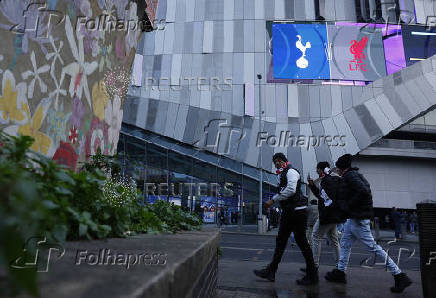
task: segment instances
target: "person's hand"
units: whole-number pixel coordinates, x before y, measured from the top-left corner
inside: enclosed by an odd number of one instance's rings
[[[264,205],[265,208],[270,208],[274,203],[274,201],[272,200],[268,200]]]

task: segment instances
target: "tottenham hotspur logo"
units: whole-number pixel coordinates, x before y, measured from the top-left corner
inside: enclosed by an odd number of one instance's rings
[[[301,51],[302,55],[296,62],[297,67],[303,69],[307,68],[309,65],[309,61],[305,58],[306,56],[306,50],[309,48],[311,48],[311,43],[307,41],[305,45],[303,45],[301,35],[297,35],[298,39],[298,40],[296,43],[296,47]]]

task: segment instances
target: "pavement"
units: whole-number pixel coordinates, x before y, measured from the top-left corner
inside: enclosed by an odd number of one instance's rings
[[[251,233],[244,234],[233,232],[223,232],[220,245],[222,253],[218,266],[218,297],[222,298],[239,297],[243,298],[248,297],[355,297],[422,297],[422,291],[419,260],[419,248],[417,243],[380,243],[384,248],[389,250],[389,254],[402,270],[407,273],[414,283],[401,294],[391,294],[390,289],[394,282],[393,277],[386,271],[384,266],[380,264],[382,260],[376,259],[368,253],[363,245],[358,242],[354,243],[347,273],[347,285],[329,283],[324,278],[325,273],[333,269],[335,264],[334,255],[330,247],[323,243],[319,271],[320,281],[318,285],[309,287],[298,286],[295,281],[303,276],[299,269],[305,266],[303,257],[297,246],[288,245],[281,262],[276,277],[276,282],[272,283],[258,278],[253,274],[253,270],[262,268],[270,262],[274,251],[275,241],[273,237]]]
[[[257,231],[257,225],[221,225],[221,232],[225,234],[226,233],[246,234],[249,235],[254,234],[259,235]],[[379,230],[378,233],[373,230],[373,234],[377,240],[384,241],[390,241],[395,239],[393,230]],[[404,242],[419,243],[419,234],[406,234],[404,238],[400,241]],[[267,236],[277,236],[278,228],[276,228],[260,235]]]
[[[410,298],[415,297],[422,297],[422,291],[420,277],[420,272],[412,271],[405,271],[414,282],[413,284],[400,294],[394,294],[390,292],[390,287],[394,284],[393,278],[389,273],[379,269],[368,269],[356,267],[351,267],[347,272],[347,284],[338,284],[327,282],[324,278],[325,273],[332,270],[335,267],[331,266],[321,265],[319,270],[320,280],[318,285],[306,287],[297,285],[295,280],[301,278],[302,274],[299,270],[303,264],[291,262],[282,263],[276,275],[276,281],[273,283],[259,278],[254,275],[252,271],[260,268],[266,264],[261,264],[254,262],[227,260],[219,260],[218,287],[218,297],[223,298],[234,298],[281,297],[305,297],[316,298],[320,297],[324,298],[331,297],[378,297],[382,298],[391,297],[406,297]]]

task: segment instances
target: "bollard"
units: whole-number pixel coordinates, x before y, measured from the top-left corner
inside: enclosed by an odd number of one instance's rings
[[[419,233],[420,258],[421,276],[424,298],[436,297],[436,288],[434,284],[436,277],[436,201],[425,201],[427,202],[418,203],[417,206]]]

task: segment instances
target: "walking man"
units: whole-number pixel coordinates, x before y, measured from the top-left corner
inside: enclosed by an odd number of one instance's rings
[[[318,188],[314,183],[312,179],[309,180],[309,186],[312,192],[317,196],[318,200],[319,219],[316,221],[313,232],[312,249],[314,258],[314,262],[317,267],[319,267],[319,263],[321,251],[321,244],[326,233],[333,249],[335,256],[335,264],[338,263],[340,255],[340,247],[338,238],[337,225],[343,221],[337,207],[336,194],[341,178],[330,171],[330,167],[328,162],[320,162],[317,166],[317,172],[320,178],[320,187]]]
[[[311,191],[309,191],[309,202],[307,210],[308,217],[306,235],[308,241],[310,246],[312,247],[312,239],[313,229],[317,221],[319,216],[318,207],[318,200],[316,195]],[[320,179],[316,179],[313,183],[318,184]],[[308,176],[308,181],[312,180],[311,179],[309,175]]]
[[[395,234],[395,238],[398,240],[404,238],[402,237],[401,228],[401,216],[399,212],[397,211],[396,207],[393,207],[392,210],[391,216],[394,224]]]
[[[291,233],[294,233],[296,242],[305,258],[307,271],[305,276],[296,282],[301,285],[310,285],[318,283],[318,271],[314,263],[312,251],[306,238],[307,210],[307,201],[301,193],[301,178],[299,173],[296,169],[292,168],[287,159],[283,153],[276,153],[273,157],[273,161],[275,165],[279,179],[279,193],[275,195],[272,199],[264,204],[269,207],[275,202],[279,202],[282,209],[278,234],[276,238],[276,245],[272,262],[266,268],[259,270],[254,270],[255,275],[273,282],[275,279],[275,274],[277,270]]]
[[[354,241],[358,240],[365,245],[368,251],[375,254],[386,262],[386,266],[390,272],[394,277],[395,284],[391,289],[392,292],[399,293],[403,292],[412,282],[407,275],[400,270],[400,269],[381,247],[375,241],[370,229],[370,220],[373,216],[373,203],[369,182],[358,172],[358,168],[351,167],[352,157],[350,154],[345,154],[337,160],[336,165],[341,171],[342,178],[339,185],[337,197],[338,203],[346,214],[347,219],[344,229],[344,233],[341,239],[341,248],[340,259],[337,268],[332,271],[327,273],[325,277],[328,281],[340,283],[346,283],[346,277],[345,272],[347,268],[351,252],[351,247]]]

